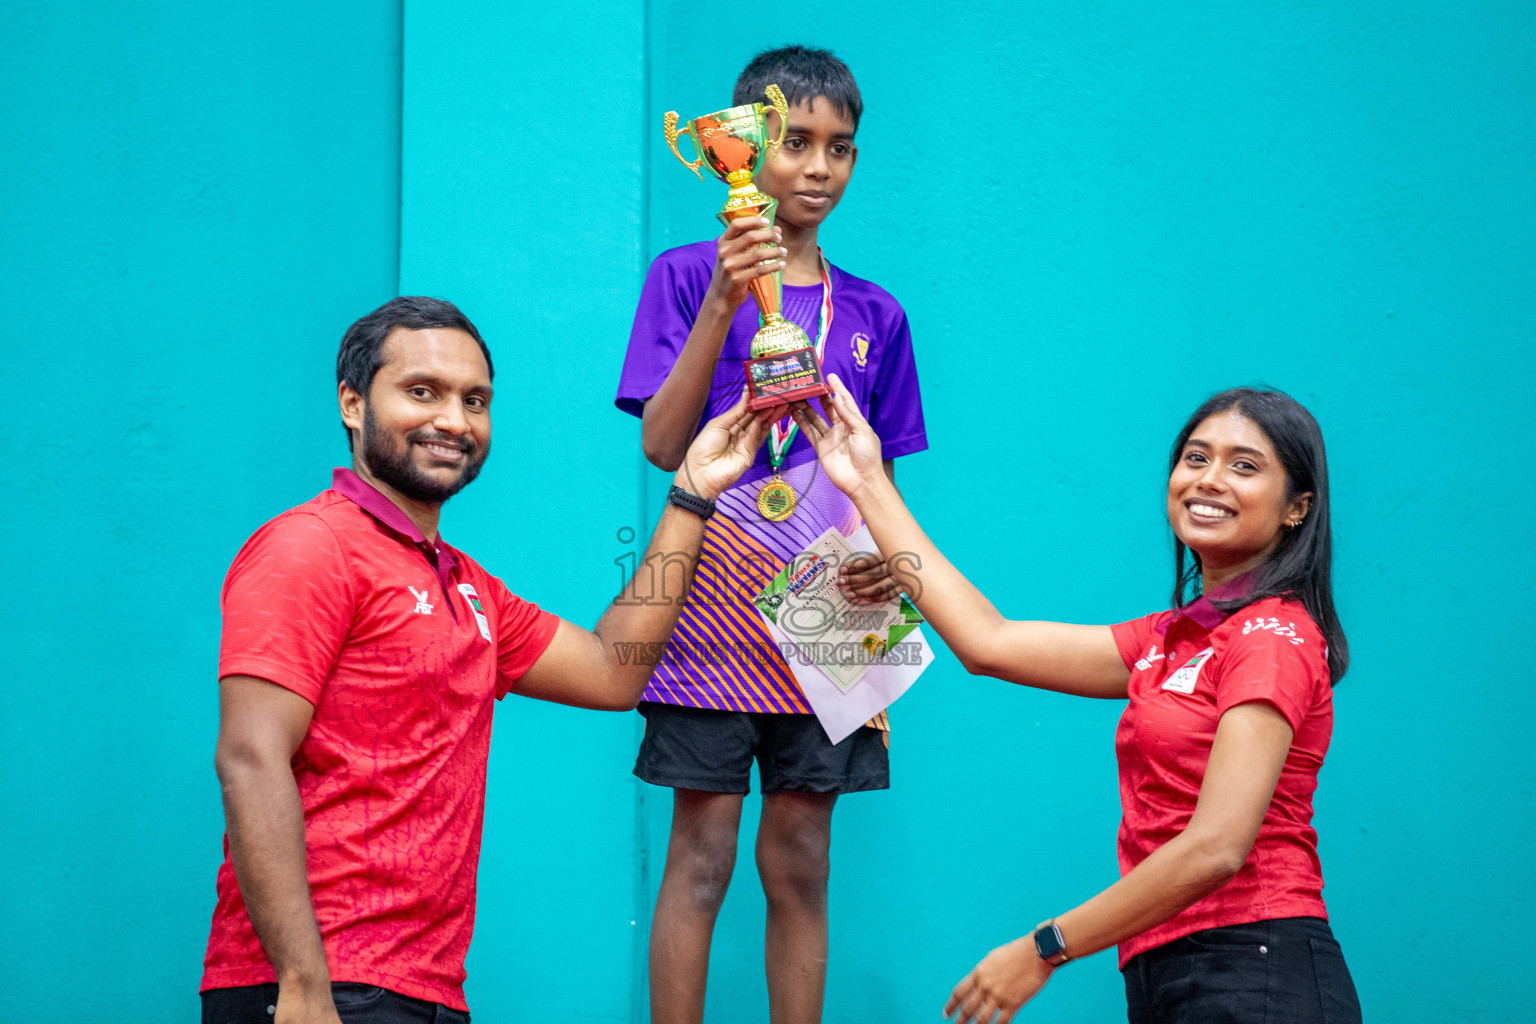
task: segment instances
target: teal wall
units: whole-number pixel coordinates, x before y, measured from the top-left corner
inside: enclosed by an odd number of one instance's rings
[[[0,532],[12,573],[1,701],[0,970],[17,1020],[121,1023],[192,1019],[222,822],[212,770],[218,586],[232,553],[259,523],[320,489],[345,450],[332,404],[334,347],[347,322],[400,289],[452,297],[480,324],[500,362],[496,458],[445,516],[444,532],[527,596],[588,625],[617,586],[623,527],[647,531],[664,479],[641,464],[636,425],[610,401],[645,262],[661,249],[713,233],[718,193],[678,167],[660,140],[660,113],[724,107],[738,67],[759,47],[797,40],[832,46],[855,68],[867,99],[858,171],[823,240],[832,260],[894,291],[912,318],[933,450],[900,463],[901,486],[938,543],[1008,614],[1108,622],[1158,607],[1169,587],[1160,465],[1180,420],[1209,391],[1259,380],[1291,390],[1319,415],[1332,450],[1340,601],[1354,656],[1316,806],[1330,904],[1368,1012],[1376,1020],[1517,1019],[1532,977],[1521,928],[1536,912],[1524,865],[1536,837],[1526,728],[1536,708],[1516,653],[1532,619],[1530,536],[1536,173],[1536,17],[1516,3],[1285,5],[975,3],[941,21],[930,4],[823,5],[788,28],[722,34],[719,4],[614,2],[567,9],[466,0],[224,6],[12,2],[0,83],[0,274],[17,419],[5,465],[22,494],[0,505]],[[970,679],[946,655],[894,711],[893,790],[845,799],[835,818],[828,1022],[922,1019],[983,952],[1114,879],[1115,707]],[[667,796],[630,779],[636,720],[508,700],[496,728],[469,998],[479,1020],[640,1021],[645,933],[670,811]],[[709,1018],[765,1022],[761,915],[746,825],[736,883],[717,929]],[[1062,972],[1028,1013],[1041,1022],[1120,1019],[1124,1002],[1108,955]],[[1448,964],[1442,935],[1460,930],[1469,951]]]
[[[650,533],[640,518],[639,429],[611,405],[642,269],[643,11],[639,4],[619,0],[582,4],[582,30],[573,34],[568,13],[533,15],[531,7],[466,0],[406,4],[401,291],[449,296],[473,319],[488,341],[497,365],[494,454],[481,477],[449,506],[443,533],[504,579],[514,591],[584,626],[592,626],[620,587],[617,559]],[[467,963],[467,998],[478,1020],[629,1022],[635,974],[637,781],[630,776],[640,717],[600,714],[510,697],[498,711],[491,760],[475,939]]]
[[[0,680],[0,980],[6,993],[0,1019],[65,1024],[132,1024],[197,1019],[197,990],[221,851],[222,813],[211,761],[217,720],[218,591],[228,563],[255,525],[328,485],[328,469],[346,450],[334,402],[334,349],[348,321],[396,292],[399,193],[399,5],[370,2],[206,5],[173,0],[112,4],[51,0],[7,4],[0,74],[0,274],[11,423],[2,466],[16,490],[0,504],[0,541],[8,574]]]

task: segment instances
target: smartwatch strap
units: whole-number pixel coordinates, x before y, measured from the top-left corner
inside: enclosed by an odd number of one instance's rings
[[[706,520],[713,516],[716,510],[716,502],[692,493],[674,484],[669,491],[668,502],[697,515]]]

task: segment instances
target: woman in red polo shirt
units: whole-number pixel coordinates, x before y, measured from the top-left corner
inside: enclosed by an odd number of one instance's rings
[[[1234,388],[1216,395],[1195,411],[1172,445],[1166,509],[1175,537],[1174,608],[1111,627],[1008,620],[947,560],[924,534],[881,469],[879,442],[835,376],[829,424],[806,406],[795,413],[830,478],[853,499],[882,552],[910,552],[922,567],[918,608],[970,672],[1087,697],[1130,700],[1116,736],[1123,818],[1119,833],[1120,881],[986,956],[954,990],[944,1011],[959,1022],[1009,1021],[1063,962],[1118,944],[1132,1023],[1211,1021],[1340,1024],[1361,1019],[1356,992],[1326,918],[1311,799],[1332,731],[1332,687],[1346,671],[1348,648],[1333,605],[1326,455],[1320,429],[1306,409],[1281,392]]]

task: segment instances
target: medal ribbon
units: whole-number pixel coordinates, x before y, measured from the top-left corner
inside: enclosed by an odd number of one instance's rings
[[[770,426],[769,444],[771,470],[777,475],[787,456],[787,452],[798,432],[798,425],[789,417],[781,423],[777,422]],[[818,248],[822,270],[823,297],[818,334],[815,347],[818,364],[822,362],[825,346],[833,317],[832,291],[830,281],[830,263]]]

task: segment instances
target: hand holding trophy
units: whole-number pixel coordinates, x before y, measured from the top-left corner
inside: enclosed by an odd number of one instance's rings
[[[674,156],[702,179],[699,169],[703,165],[731,187],[726,202],[717,215],[725,225],[739,217],[760,216],[772,223],[778,202],[756,188],[753,178],[765,153],[781,145],[788,122],[788,105],[778,85],[768,85],[767,95],[780,120],[779,138],[769,141],[766,126],[766,107],[760,103],[742,105],[692,119],[679,130],[677,112],[669,111],[664,116],[664,133]],[[756,278],[749,289],[761,312],[762,326],[752,339],[751,358],[744,363],[749,391],[748,407],[758,410],[830,393],[816,351],[802,330],[782,315],[782,271]],[[676,143],[683,134],[693,141],[698,158],[691,162],[683,157]]]
[[[821,403],[829,418],[823,419],[809,403],[798,403],[792,407],[792,417],[815,449],[819,461],[828,478],[850,498],[855,498],[870,485],[890,483],[883,467],[880,439],[859,410],[857,403],[836,374],[831,377],[832,397]]]

